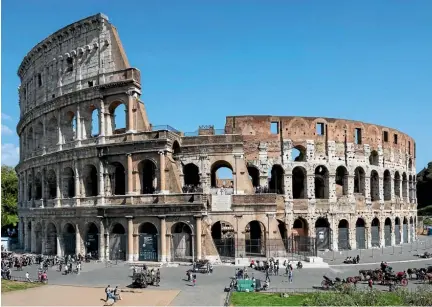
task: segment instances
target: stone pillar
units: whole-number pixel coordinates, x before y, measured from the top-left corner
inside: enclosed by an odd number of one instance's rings
[[[167,255],[168,257],[167,251],[166,236],[167,238],[166,229],[166,221],[165,216],[159,216],[160,222],[160,238],[161,252],[160,261],[162,262],[166,262],[167,260]]]
[[[371,249],[372,247],[372,240],[371,227],[365,227],[366,237],[366,247],[367,249]]]
[[[42,121],[43,125],[42,124],[43,130],[43,137],[41,141],[42,154],[46,154],[46,142],[47,138],[46,131],[46,115],[45,113],[42,117]]]
[[[130,195],[134,193],[133,188],[133,165],[132,156],[131,154],[127,154],[127,194]]]
[[[202,216],[196,216],[196,236],[195,234],[196,240],[196,259],[199,260],[201,259],[202,255]]]
[[[28,195],[28,176],[28,172],[26,171],[24,171],[23,178],[23,193],[22,202],[24,203],[24,207],[27,207]]]
[[[405,194],[406,196],[402,198],[404,198],[404,202],[408,204],[409,202],[410,197],[409,199],[410,187],[410,182],[408,181],[408,177],[406,180],[407,183],[405,189]]]
[[[103,219],[100,219],[99,224],[99,234],[98,238],[99,242],[99,250],[98,252],[100,261],[104,261],[105,259],[105,229],[103,221]]]
[[[61,236],[57,231],[57,241],[56,239],[57,247],[57,256],[61,257],[63,256],[62,243],[61,245],[62,238],[59,236]]]
[[[315,201],[315,175],[313,174],[309,174],[308,172],[307,177],[307,185],[306,189],[307,193],[307,198],[310,200]]]
[[[328,191],[329,195],[328,196],[329,202],[333,202],[333,203],[337,202],[336,191],[336,178],[335,174],[331,173],[330,175],[329,173],[328,180],[323,181],[326,182],[323,184],[328,184]]]
[[[131,92],[128,96],[127,115],[127,127],[128,133],[132,133],[135,132],[135,126],[133,114],[133,105],[135,101],[135,99]]]
[[[371,189],[370,176],[365,174],[365,199],[366,203],[370,205],[371,203]]]
[[[380,247],[384,247],[385,245],[385,234],[384,230],[385,226],[385,220],[382,222],[380,221],[379,233],[380,237]]]
[[[134,242],[133,233],[133,217],[131,216],[126,216],[128,222],[127,225],[127,233],[128,237],[127,246],[128,250],[127,255],[127,259],[129,262],[133,262],[134,261],[133,256],[134,252],[133,249],[133,240]]]
[[[355,176],[353,175],[348,175],[347,178],[347,195],[350,202],[355,202],[354,192],[355,180]]]
[[[165,178],[165,170],[166,166],[165,159],[165,152],[163,151],[159,151],[160,159],[160,163],[159,161],[160,167],[160,193],[164,194],[167,192],[166,190],[165,183],[166,185]]]
[[[62,185],[61,170],[61,166],[58,162],[56,169],[56,206],[60,206],[61,205],[61,201],[60,200],[62,197],[61,192],[62,194],[61,183]]]
[[[61,116],[61,112],[59,110],[57,113],[57,125],[58,141],[57,146],[58,144],[58,150],[62,150],[63,139],[62,134],[61,126],[62,126]]]
[[[391,246],[393,246],[397,244],[399,244],[399,242],[396,242],[395,229],[395,222],[394,218],[391,218],[391,230],[392,228],[391,235]]]
[[[77,255],[81,253],[81,237],[80,228],[78,223],[75,224],[76,235],[75,250],[75,254]]]
[[[79,198],[81,194],[80,183],[80,172],[79,161],[75,159],[74,160],[73,166],[74,170],[74,176],[75,194],[75,205],[78,206],[80,205],[80,201]]]
[[[105,141],[105,130],[106,132],[105,123],[105,107],[103,99],[100,100],[99,119],[99,130],[100,128],[99,135],[100,138],[99,143],[103,144]]]
[[[380,202],[384,202],[384,180],[380,173],[379,175],[379,200]]]
[[[284,188],[284,193],[287,198],[287,199],[292,200],[293,198],[293,190],[292,179],[292,175],[291,173],[289,174],[285,174],[284,177],[284,184],[285,190]]]
[[[29,234],[28,229],[28,224],[29,222],[27,218],[24,218],[24,243],[23,245],[24,251],[29,251],[29,248],[28,243],[30,240],[29,241],[28,236],[31,236],[31,231]]]
[[[36,224],[35,221],[31,220],[30,222],[31,224],[31,229],[30,238],[31,236],[30,244],[29,249],[30,247],[30,252],[34,253],[36,249],[36,237],[35,228]],[[43,239],[43,236],[42,237]]]
[[[18,237],[19,247],[21,249],[23,249],[24,244],[23,240],[24,236],[24,226],[23,228],[24,222],[24,220],[21,216],[19,219]]]
[[[98,195],[99,197],[98,202],[100,205],[104,204],[105,187],[104,174],[104,166],[102,161],[100,160],[99,160],[98,179],[99,183],[98,187],[99,187]]]
[[[78,103],[76,110],[76,137],[75,139],[77,142],[78,147],[81,143],[82,135],[81,118],[80,110],[80,106]]]

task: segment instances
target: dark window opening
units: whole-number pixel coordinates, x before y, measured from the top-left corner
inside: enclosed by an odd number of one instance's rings
[[[411,144],[409,140],[408,143],[408,153],[411,154]]]
[[[355,144],[362,144],[362,133],[361,128],[355,128]]]
[[[394,144],[398,144],[398,135],[396,134],[394,134]]]
[[[93,87],[94,86],[94,82],[92,81],[88,81],[88,87]]]
[[[274,134],[278,134],[279,132],[279,123],[277,122],[272,122],[271,125],[271,133]]]
[[[414,143],[414,158],[416,158],[416,143]]]
[[[324,123],[316,123],[316,134],[321,136],[325,135],[325,127]]]
[[[55,98],[55,94],[52,94],[52,98]]]
[[[388,142],[388,133],[389,132],[385,131],[384,130],[383,135],[384,142]]]
[[[72,72],[73,70],[73,60],[70,56],[68,59],[67,57],[66,64],[67,62],[67,67],[66,72]]]
[[[41,87],[42,85],[42,78],[41,74],[39,74],[37,75],[38,79],[38,86]]]

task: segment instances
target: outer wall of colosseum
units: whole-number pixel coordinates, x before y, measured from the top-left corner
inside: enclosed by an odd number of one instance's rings
[[[19,91],[21,116],[17,129],[20,139],[20,162],[16,169],[19,177],[20,242],[25,250],[39,253],[63,255],[77,253],[91,253],[101,259],[123,259],[131,261],[175,261],[256,256],[281,256],[298,253],[313,254],[315,243],[318,249],[356,249],[399,244],[415,240],[416,207],[415,188],[415,141],[397,130],[355,121],[325,118],[262,116],[227,117],[224,129],[218,130],[211,126],[199,127],[196,133],[183,133],[169,126],[152,126],[148,119],[144,103],[140,100],[141,88],[140,72],[130,66],[116,29],[104,15],[99,14],[79,21],[58,31],[34,47],[22,62],[18,73],[21,79]],[[217,172],[222,166],[232,171],[232,178],[220,178]],[[124,116],[125,127],[119,127],[117,116]],[[125,108],[121,113],[116,113],[117,108]]]

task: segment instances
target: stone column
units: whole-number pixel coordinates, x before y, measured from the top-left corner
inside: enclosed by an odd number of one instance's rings
[[[292,178],[292,174],[290,173],[284,175],[284,186],[285,188],[284,193],[287,198],[287,199],[292,200],[293,198],[293,191]]]
[[[371,249],[372,247],[372,240],[371,227],[367,226],[365,227],[366,237],[366,247],[367,249]]]
[[[80,205],[80,201],[79,198],[81,194],[80,183],[80,173],[79,160],[77,160],[75,159],[73,164],[74,170],[74,176],[75,194],[75,205],[78,206]]]
[[[355,176],[353,175],[348,175],[347,178],[347,195],[350,202],[355,202],[354,192],[355,180]]]
[[[160,167],[160,193],[164,194],[166,193],[166,189],[165,184],[166,184],[165,179],[165,170],[166,166],[165,159],[165,152],[163,151],[159,151],[160,159],[160,163],[159,161]]]
[[[411,224],[409,224],[409,218],[408,221],[408,229],[407,233],[408,237],[408,241],[406,242],[410,243],[411,241]],[[403,233],[403,226],[402,224],[402,229],[401,229],[402,231],[401,232]]]
[[[47,139],[46,130],[46,117],[45,113],[42,117],[43,129],[43,137],[41,141],[42,145],[42,154],[46,154],[46,143]]]
[[[60,200],[62,197],[61,192],[62,194],[61,183],[62,179],[61,178],[61,165],[59,164],[57,164],[56,171],[56,206],[60,206],[61,204]]]
[[[382,176],[380,174],[379,176],[379,199],[380,203],[383,203],[384,201],[384,180]]]
[[[162,262],[166,262],[167,260],[167,255],[168,257],[167,251],[166,236],[167,238],[166,229],[166,221],[165,216],[159,216],[160,222],[160,236],[161,252],[160,261]]]
[[[61,233],[60,235],[57,231],[57,241],[56,239],[57,247],[57,255],[58,257],[62,257],[63,255],[62,245],[61,242],[62,242]]]
[[[402,198],[404,198],[404,202],[408,204],[409,202],[410,185],[410,182],[408,181],[408,177],[406,180],[407,183],[405,189],[405,194],[406,196]]]
[[[81,121],[80,108],[79,104],[77,105],[76,114],[76,136],[75,141],[76,139],[77,143],[78,146],[81,145],[82,133]]]
[[[371,189],[370,176],[365,174],[365,183],[364,187],[365,191],[365,199],[366,203],[370,205],[371,203]]]
[[[103,221],[103,219],[100,219],[99,224],[99,237],[98,235],[99,243],[99,250],[98,252],[100,261],[104,261],[105,259],[105,238],[104,233],[105,235],[105,229]]]
[[[328,186],[328,188],[327,186],[329,194],[328,196],[329,202],[335,203],[336,201],[337,203],[336,190],[336,185],[335,180],[336,182],[336,178],[335,174],[331,173],[332,174],[329,174],[327,182]]]
[[[105,123],[105,107],[103,99],[100,100],[99,119],[99,127],[100,131],[99,132],[99,136],[100,138],[99,143],[103,144],[105,141],[105,130],[106,132]]]
[[[202,253],[202,216],[196,216],[196,239],[196,259],[199,260],[201,259]]]
[[[61,112],[59,110],[57,113],[57,125],[58,125],[57,129],[58,137],[58,141],[57,146],[58,144],[58,150],[62,150],[62,146],[63,142],[61,126],[62,126],[61,116]]]
[[[380,223],[379,231],[380,239],[380,247],[384,247],[385,245],[385,234],[384,230],[385,226],[385,220],[381,222]]]
[[[28,222],[29,222],[27,218],[22,219],[24,220],[24,226],[24,243],[23,245],[24,251],[29,251],[29,248],[28,243],[30,240],[29,241],[28,236],[31,236],[31,233],[28,232]]]
[[[77,255],[81,253],[81,237],[80,228],[78,223],[75,224],[76,235],[75,250],[75,254]]]
[[[313,174],[309,174],[308,172],[307,177],[307,185],[306,189],[307,193],[307,198],[313,202],[315,202],[315,175]]]
[[[134,194],[133,191],[133,165],[132,156],[131,154],[127,154],[127,194],[129,195]]]
[[[391,235],[391,245],[393,246],[397,244],[400,244],[396,242],[395,229],[395,221],[392,217],[391,219],[391,230],[392,228]]]
[[[99,160],[98,179],[99,183],[98,187],[99,187],[98,195],[99,197],[98,202],[100,205],[104,204],[105,185],[104,184],[104,166],[102,161],[100,160]]]
[[[33,254],[36,250],[36,236],[35,229],[36,225],[35,221],[32,220],[30,221],[31,225],[31,229],[30,238],[31,236],[30,245],[30,250]]]
[[[127,255],[127,259],[129,262],[133,262],[134,261],[133,256],[134,253],[133,248],[133,240],[134,242],[133,233],[133,217],[131,216],[126,216],[128,222],[127,227],[128,228],[127,231],[128,239],[127,244],[128,250]]]
[[[128,133],[132,133],[135,132],[135,126],[133,114],[133,105],[135,101],[135,99],[132,93],[129,93],[128,96],[127,115],[127,127]]]
[[[18,236],[19,248],[22,249],[23,249],[24,244],[23,240],[24,236],[24,219],[21,217],[19,217],[19,221]]]
[[[26,171],[24,171],[23,178],[23,193],[22,202],[24,203],[24,207],[27,207],[28,195],[28,176],[28,172]]]

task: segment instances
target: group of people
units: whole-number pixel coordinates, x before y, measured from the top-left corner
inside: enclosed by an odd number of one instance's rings
[[[63,273],[65,275],[75,272],[77,274],[79,274],[82,268],[82,262],[84,258],[79,254],[77,257],[72,258],[71,254],[64,258],[64,261],[59,261],[58,264],[58,271]],[[75,262],[75,270],[73,269],[73,265]],[[64,272],[63,270],[64,267]]]
[[[358,255],[355,257],[350,257],[352,256],[347,257],[344,261],[345,264],[358,264],[360,261],[360,256]]]
[[[120,291],[117,285],[113,290],[109,284],[105,289],[105,291],[106,297],[105,302],[108,302],[109,299],[113,300],[113,303],[117,302],[117,301],[122,299],[120,295]]]
[[[190,184],[185,184],[182,189],[183,193],[199,193],[203,191],[201,184],[196,185]]]

